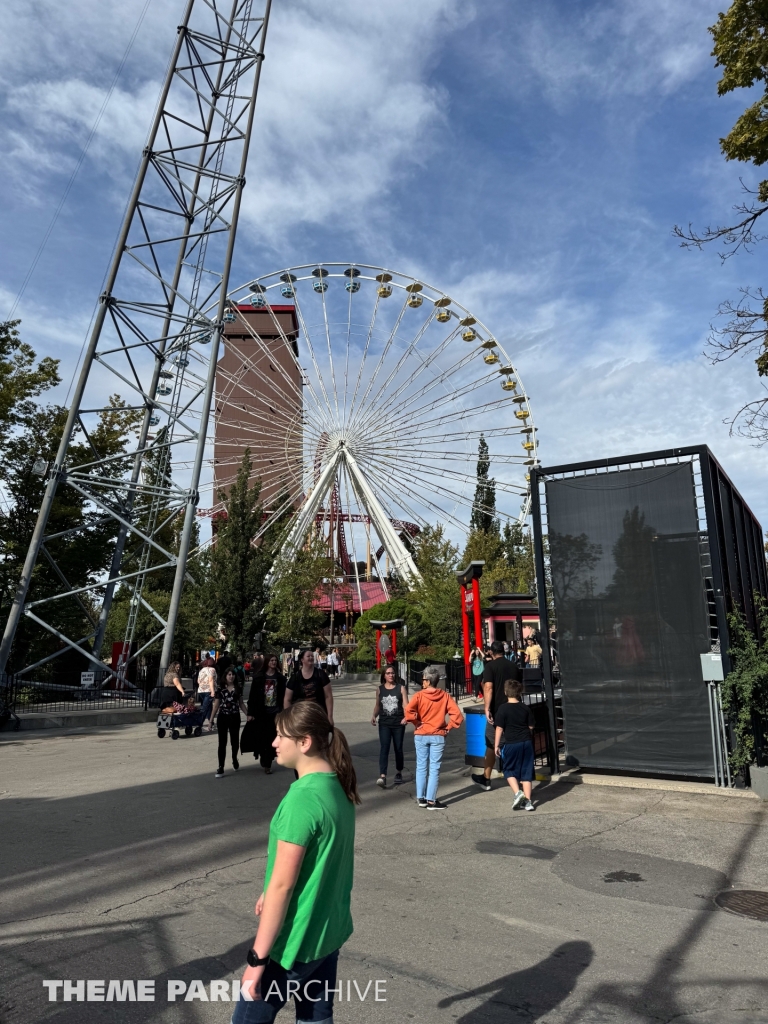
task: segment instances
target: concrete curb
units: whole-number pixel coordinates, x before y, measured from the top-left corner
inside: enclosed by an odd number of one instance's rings
[[[93,729],[121,725],[156,721],[160,709],[130,709],[98,710],[57,714],[44,712],[24,714],[19,716],[21,722],[19,732],[15,732],[8,727],[0,733],[0,738],[11,738],[21,732],[81,728]]]
[[[552,776],[552,783],[575,785],[590,785],[664,791],[753,800],[759,800],[758,796],[750,790],[719,788],[713,784],[646,778],[639,778],[624,776],[591,775],[580,771],[574,771]]]

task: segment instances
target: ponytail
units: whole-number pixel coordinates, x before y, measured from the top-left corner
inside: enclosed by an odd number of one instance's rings
[[[348,799],[355,804],[360,804],[355,771],[350,750],[344,732],[332,726],[325,711],[317,704],[307,701],[302,701],[277,714],[276,719],[276,727],[282,735],[297,740],[311,738],[318,754],[325,757],[333,769]]]
[[[331,740],[328,748],[327,755],[329,762],[333,768],[346,795],[350,801],[356,804],[361,803],[357,788],[356,774],[347,740],[343,732],[331,725]]]

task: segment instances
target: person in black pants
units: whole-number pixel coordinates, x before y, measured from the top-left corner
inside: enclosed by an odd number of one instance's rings
[[[388,763],[390,744],[394,745],[396,769],[394,784],[399,785],[403,783],[402,772],[404,766],[403,745],[405,730],[405,706],[407,702],[407,692],[405,687],[400,681],[394,666],[388,666],[381,674],[371,724],[376,725],[378,720],[380,743],[379,765],[380,775],[376,782],[382,789],[386,787]]]
[[[226,671],[223,684],[215,693],[212,716],[212,723],[216,720],[218,732],[218,767],[215,774],[218,779],[224,775],[224,765],[227,747],[227,737],[229,737],[232,749],[232,760],[234,771],[239,769],[238,759],[240,728],[240,713],[241,709],[247,716],[247,710],[236,684],[236,674],[234,668],[230,667]]]
[[[276,735],[276,716],[283,708],[286,681],[278,666],[278,659],[276,655],[271,655],[260,672],[254,674],[247,704],[248,721],[254,720],[256,724],[256,748],[253,753],[254,758],[259,760],[266,774],[272,774],[271,765],[276,755],[273,745]]]

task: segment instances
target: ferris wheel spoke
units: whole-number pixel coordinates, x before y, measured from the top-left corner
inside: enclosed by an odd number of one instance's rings
[[[382,428],[396,426],[400,432],[398,436],[406,437],[415,432],[421,427],[434,427],[444,423],[453,422],[484,416],[496,411],[499,407],[508,404],[508,399],[502,398],[492,402],[485,403],[481,409],[475,408],[468,410],[462,410],[459,414],[452,412],[444,413],[423,421],[417,421],[415,412],[405,421],[400,417],[398,422],[387,421],[386,425],[382,422]],[[523,428],[519,427],[509,427],[504,430],[504,434],[510,434],[520,433]],[[426,411],[431,411],[434,407],[434,403],[431,403]],[[408,423],[407,427],[400,425],[404,422]],[[478,429],[478,436],[482,431]]]
[[[491,438],[507,437],[513,434],[518,434],[522,428],[502,426],[497,428],[491,427],[480,427],[466,430],[424,435],[420,435],[419,441],[426,445],[441,445],[454,439],[461,440],[470,440],[477,441],[480,437]]]
[[[429,485],[429,489],[457,504],[461,504],[471,510],[475,506],[474,498],[452,491],[439,482],[439,477],[436,481],[434,478]],[[395,478],[400,482],[403,476],[419,486],[424,487],[425,483],[423,470],[411,470],[399,464],[395,471]],[[426,498],[422,498],[426,503]]]
[[[279,335],[303,382],[301,385],[297,385],[277,359],[277,370],[288,383],[298,400],[298,404],[301,408],[304,401],[303,388],[308,390],[314,401],[316,407],[322,418],[324,411],[323,405],[311,381],[304,373],[295,353],[292,341],[288,338],[271,305],[268,301],[265,307],[269,313],[273,324]],[[246,327],[252,338],[256,341],[267,358],[271,359],[272,355],[263,340],[246,321]],[[300,310],[297,303],[295,303],[299,322]],[[246,359],[245,354],[238,350],[238,354]],[[326,423],[330,425],[331,419],[326,417]],[[259,373],[258,368],[254,366],[254,370]],[[248,360],[252,366],[252,361]],[[330,410],[326,403],[330,415]]]
[[[298,321],[303,334],[305,344],[309,353],[314,369],[325,403],[323,414],[327,412],[327,419],[329,430],[332,429],[333,415],[329,398],[326,390],[322,373],[320,369],[313,345],[310,332],[305,320],[298,296],[298,290],[294,287],[293,292],[294,305]],[[319,406],[320,401],[312,386],[312,394]]]
[[[464,358],[453,373],[445,371],[434,378],[417,393],[405,399],[396,409],[394,415],[399,419],[417,423],[417,417],[434,409],[439,406],[444,406],[447,401],[460,404],[463,399],[473,394],[479,389],[487,386],[493,378],[487,375],[467,382],[452,390],[447,398],[444,394],[438,394],[422,405],[414,407],[415,403],[426,397],[431,390],[443,386],[452,379],[454,373],[464,369],[470,358]],[[474,407],[467,411],[462,405],[462,412],[477,415],[479,411]]]
[[[241,402],[225,401],[218,400],[216,404],[216,414],[217,420],[221,419],[222,410],[226,409],[244,418],[238,422],[245,424],[249,420],[254,421],[253,429],[262,428],[267,429],[273,434],[276,428],[295,434],[304,433],[315,434],[319,437],[322,433],[321,426],[311,419],[300,421],[296,415],[292,416],[282,410],[274,407],[264,400],[265,409],[252,406],[244,406]],[[261,400],[257,393],[249,397]],[[297,430],[300,423],[302,430]],[[228,417],[227,423],[232,423]]]
[[[375,383],[379,373],[394,342],[401,323],[408,307],[406,298],[403,303],[402,307],[399,312],[394,325],[391,330],[372,374],[367,383],[365,391],[360,401],[361,405],[366,402]],[[353,415],[353,410],[350,410],[350,421]]]
[[[287,516],[283,529],[275,539],[275,548],[281,544],[290,531],[299,510],[294,507],[296,501],[304,495],[303,485],[290,490],[286,490],[286,495],[281,504],[269,515],[255,535],[254,541],[261,539],[280,519],[283,515],[293,511],[291,515]]]
[[[438,449],[432,449],[409,444],[406,450],[409,454],[417,454],[428,460],[433,459],[451,462],[474,463],[477,459],[477,452],[472,453],[444,450],[442,447]],[[489,456],[492,463],[497,464],[515,466],[519,464],[520,460],[526,458],[526,455],[498,455],[492,452]],[[396,460],[404,449],[400,447],[388,448],[384,445],[382,450]]]
[[[421,473],[424,477],[435,476],[439,481],[447,478],[474,487],[477,479],[476,474],[463,473],[445,466],[437,458],[432,464],[414,456],[410,456],[406,453],[399,453],[396,457],[396,466],[404,464],[413,466],[415,471]],[[519,485],[512,485],[496,477],[495,484],[497,491],[519,495],[525,494],[526,488]]]
[[[423,337],[434,319],[435,310],[434,307],[430,314],[417,331],[415,335],[400,357],[384,382],[380,384],[377,390],[371,397],[368,408],[369,416],[374,415],[382,401],[389,401],[392,396],[387,396],[387,389],[406,364],[410,356],[414,355],[423,362],[423,358],[417,350],[418,343]]]
[[[431,352],[424,356],[414,346],[413,353],[418,362],[415,368],[392,393],[386,396],[388,403],[393,403],[405,392],[413,386],[414,382],[426,371],[430,369],[452,342],[456,341],[461,325],[456,325]],[[465,353],[453,364],[439,374],[434,376],[413,395],[409,396],[409,401],[416,400],[423,393],[454,375],[473,359],[475,352],[472,350]]]
[[[345,401],[345,422],[348,423],[351,421],[361,381],[363,368],[365,364],[373,333],[380,303],[380,297],[377,290],[377,293],[371,318],[369,323],[364,347],[358,371],[354,390],[349,407],[349,417],[347,417],[346,406],[346,398]],[[348,340],[347,353],[347,359],[349,355],[349,342]]]
[[[320,292],[322,304],[323,318],[331,377],[333,389],[334,406],[336,414],[337,422],[339,419],[339,413],[337,385],[333,358],[331,336],[328,320],[327,310],[324,291]],[[349,297],[350,307],[352,298],[351,291]],[[348,317],[349,324],[351,314]]]
[[[451,512],[433,502],[429,497],[425,496],[421,489],[421,481],[413,478],[409,474],[405,474],[397,479],[397,486],[399,491],[404,491],[407,495],[426,508],[437,514],[438,518],[449,521],[464,532],[466,526]],[[426,518],[411,507],[409,508],[401,493],[398,493],[398,501],[412,518],[423,525],[428,525]],[[413,490],[406,481],[413,481],[417,489]],[[394,475],[394,471],[390,468],[390,472]]]
[[[273,359],[277,364],[277,371],[286,382],[297,398],[300,406],[303,401],[303,387],[307,388],[320,408],[320,401],[310,380],[306,379],[305,384],[298,385],[290,376],[282,365],[280,360],[274,359],[274,355],[265,344],[263,340],[238,310],[238,315],[252,338],[258,345],[270,364]],[[278,331],[286,351],[292,360],[302,380],[305,380],[305,376],[294,352],[293,344],[288,338],[270,304],[267,307],[274,325]],[[237,345],[231,344],[230,346],[254,373],[271,384],[260,369],[253,362]]]
[[[267,386],[268,390],[274,392],[275,397],[285,397],[285,390],[281,391],[278,380],[269,377],[263,367],[255,363],[251,355],[245,352],[236,343],[228,343],[227,347],[238,359],[240,365],[237,370],[230,370],[223,366],[217,367],[217,377],[229,381],[235,386],[244,386],[253,394],[262,397],[262,393],[257,391],[253,386],[243,385],[242,381],[250,376],[255,378]],[[303,398],[301,389],[280,364],[280,360],[258,339],[254,338],[262,351],[267,363],[279,376],[288,387],[288,393],[300,402]],[[265,401],[267,397],[265,393],[263,397]]]

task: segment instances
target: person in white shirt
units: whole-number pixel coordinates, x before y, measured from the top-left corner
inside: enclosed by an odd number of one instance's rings
[[[215,664],[212,658],[208,657],[203,663],[203,665],[198,674],[198,696],[201,702],[201,709],[203,712],[203,723],[210,717],[213,704],[214,697],[217,687],[217,673],[214,666]],[[212,724],[209,724],[209,732],[212,731]]]

